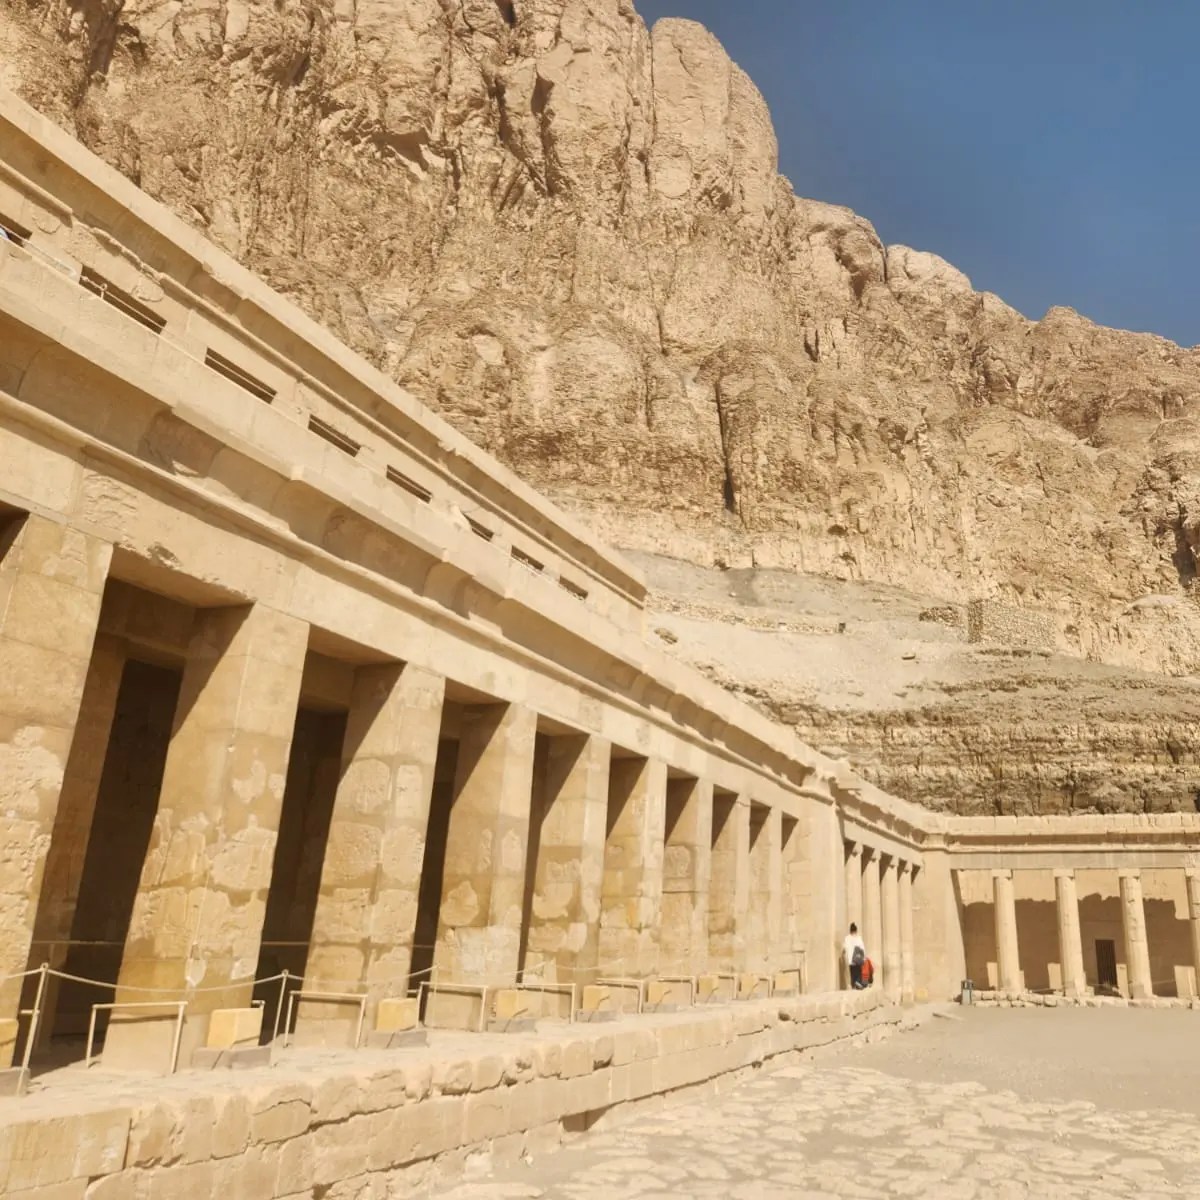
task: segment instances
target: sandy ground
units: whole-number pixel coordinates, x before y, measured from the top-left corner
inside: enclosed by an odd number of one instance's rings
[[[1200,1021],[1188,1010],[966,1010],[873,1046],[831,1049],[810,1062],[753,1078],[728,1092],[639,1114],[628,1122],[599,1127],[558,1151],[440,1193],[447,1200],[670,1200],[831,1200],[838,1197],[909,1196],[932,1200],[1080,1200],[1117,1197],[1156,1200],[1200,1197],[1200,1097],[1195,1086],[1200,1059]]]
[[[1200,1115],[1200,1014],[1187,1010],[1149,1010],[1106,1007],[1097,1009],[963,1009],[961,1019],[934,1020],[903,1036],[852,1053],[854,1063],[908,1079],[932,1082],[976,1081],[993,1090],[1009,1089],[1028,1099],[1050,1102],[1087,1101],[1110,1110],[1166,1109]]]

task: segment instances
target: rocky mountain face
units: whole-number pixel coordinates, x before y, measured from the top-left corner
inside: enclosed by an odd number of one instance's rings
[[[1064,308],[1031,322],[933,254],[882,244],[869,222],[847,210],[800,197],[779,173],[771,117],[753,84],[700,25],[669,19],[648,30],[628,0],[0,0],[0,82],[15,88],[562,504],[583,514],[612,542],[713,568],[771,570],[909,590],[943,604],[996,596],[1053,614],[1062,653],[1126,668],[1186,677],[1200,663],[1200,354],[1152,336],[1102,329]],[[905,755],[868,729],[875,716],[781,679],[771,699],[777,713],[875,763],[883,774]],[[1009,755],[1012,740],[944,732],[954,713],[924,725],[951,773],[973,756]],[[1175,730],[1173,768],[1196,767],[1200,725],[1166,700],[1140,719]],[[1152,803],[1145,787],[1117,788],[1116,807],[1192,806],[1187,781],[1174,779]],[[1102,762],[1112,712],[1079,740],[1079,755]],[[695,658],[730,625],[724,617],[699,630]],[[978,800],[979,811],[1002,803],[994,789]],[[986,726],[990,690],[976,698]]]

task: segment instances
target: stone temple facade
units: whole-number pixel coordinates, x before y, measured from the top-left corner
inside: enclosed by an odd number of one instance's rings
[[[644,583],[622,559],[202,238],[12,96],[0,93],[0,927],[0,1054],[14,1092],[41,1070],[44,1086],[0,1102],[0,1190],[14,1194],[175,1172],[181,1195],[222,1194],[216,1163],[257,1174],[254,1195],[316,1195],[356,1171],[392,1177],[470,1147],[563,1127],[625,1102],[678,1089],[802,1047],[861,1029],[914,1001],[953,997],[966,976],[1003,994],[1193,996],[1200,959],[1200,817],[946,819],[881,792],[657,649],[643,636]],[[425,1030],[525,1037],[532,1023],[573,1032],[559,1050],[412,1081]],[[284,1043],[375,1057],[372,1077],[398,1089],[386,1103],[360,1081],[337,1106],[306,1073],[284,1100],[272,1052]],[[78,1090],[81,1074],[53,1069],[88,1056],[103,1069],[188,1076],[189,1122],[152,1091],[140,1105]],[[246,1117],[226,1152],[148,1150],[163,1127],[220,1126],[232,1085]],[[869,996],[845,993],[839,946],[849,920],[861,924],[880,982]],[[325,1129],[392,1118],[391,1156],[367,1167]],[[67,1121],[77,1121],[78,1154],[42,1162]],[[493,1090],[540,1087],[525,1105],[496,1104]]]

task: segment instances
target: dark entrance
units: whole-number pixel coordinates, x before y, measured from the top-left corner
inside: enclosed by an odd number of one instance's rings
[[[130,659],[124,665],[102,772],[89,830],[64,830],[62,836],[87,837],[66,955],[58,968],[69,974],[96,981],[100,985],[63,981],[45,1033],[72,1043],[85,1034],[92,1004],[111,1000],[112,994],[103,986],[117,981],[141,875],[154,824],[181,679],[180,671]],[[97,1034],[102,1037],[108,1022],[107,1010],[97,1012]],[[72,1044],[65,1055],[69,1060],[79,1049]]]
[[[290,990],[298,987],[305,971],[320,889],[321,875],[341,770],[347,719],[346,712],[319,711],[302,705],[297,710],[266,908],[256,978],[267,980],[286,969],[296,982]],[[271,1012],[280,1001],[279,983],[257,985],[254,995]],[[270,1039],[272,1020],[264,1019],[263,1039]]]
[[[1116,992],[1118,987],[1118,980],[1115,941],[1111,939],[1097,939],[1095,943],[1097,966],[1097,990]]]

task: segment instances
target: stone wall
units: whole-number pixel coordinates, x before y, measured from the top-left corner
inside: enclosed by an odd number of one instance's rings
[[[168,1091],[150,1080],[123,1080],[119,1090],[94,1083],[67,1104],[61,1094],[0,1101],[0,1194],[21,1200],[52,1196],[111,1200],[144,1195],[160,1200],[266,1200],[317,1195],[334,1200],[435,1194],[467,1164],[500,1166],[554,1148],[565,1137],[662,1097],[735,1082],[762,1065],[785,1065],[802,1052],[847,1039],[881,1038],[908,1020],[874,991],[745,1003],[708,1012],[697,1010],[592,1027],[566,1027],[554,1035],[480,1035],[465,1052],[461,1044],[400,1052],[365,1052],[318,1061],[301,1059],[250,1071],[176,1077]]]
[[[974,599],[968,603],[968,639],[969,643],[996,642],[1008,645],[1054,650],[1056,642],[1056,628],[1053,618],[1046,614],[986,599]]]

